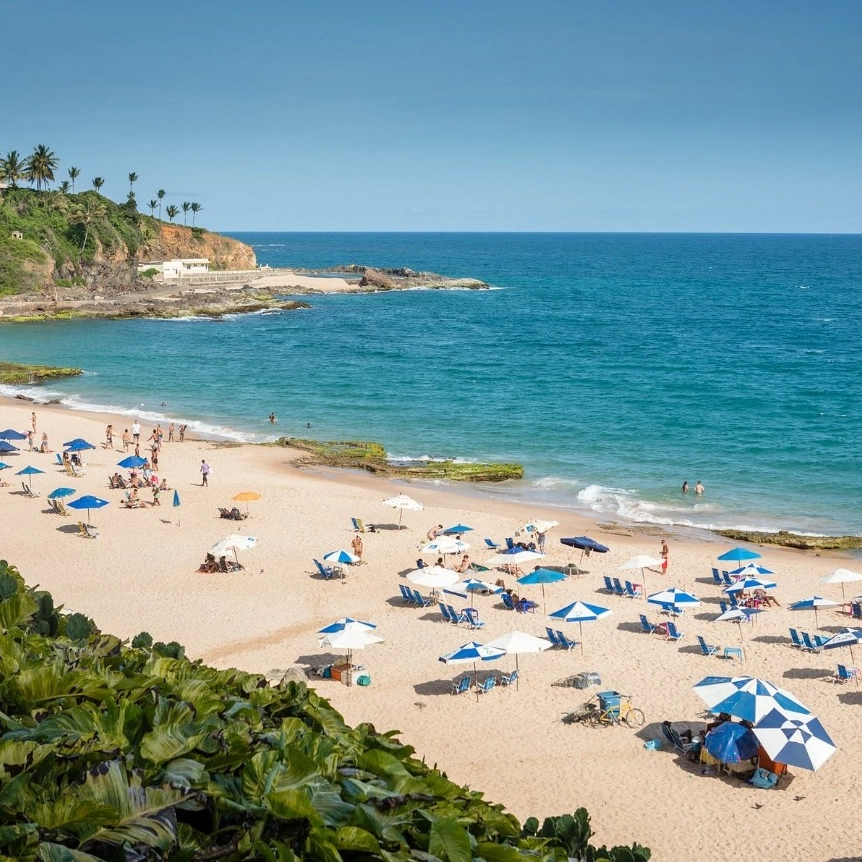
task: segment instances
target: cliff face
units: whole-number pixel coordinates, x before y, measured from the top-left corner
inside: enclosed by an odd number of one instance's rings
[[[156,260],[179,258],[209,258],[210,268],[217,270],[236,270],[255,269],[257,264],[253,249],[234,239],[200,229],[194,229],[182,226],[160,223],[158,232],[141,250],[138,256],[141,260],[151,259]]]

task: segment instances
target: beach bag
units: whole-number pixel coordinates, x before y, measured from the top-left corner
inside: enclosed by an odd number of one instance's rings
[[[356,684],[362,686],[370,686],[371,682],[370,676],[364,674],[359,676],[358,676],[356,680]]]
[[[772,788],[776,785],[778,778],[776,774],[765,769],[759,767],[751,778],[748,783],[756,787],[763,789],[768,789]]]
[[[655,738],[656,739],[651,739],[644,743],[644,749],[649,750],[659,750],[662,746],[662,740]]]

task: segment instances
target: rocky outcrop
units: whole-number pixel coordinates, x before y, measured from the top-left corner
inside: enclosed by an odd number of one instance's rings
[[[350,264],[331,268],[327,272],[363,275],[359,286],[371,289],[388,290],[417,288],[434,289],[487,289],[489,284],[473,278],[455,278],[427,272],[417,272],[407,268],[374,268],[363,265]]]
[[[164,260],[178,258],[209,258],[211,270],[251,270],[256,268],[257,264],[253,249],[237,240],[201,229],[161,223],[157,234],[153,236],[139,254],[140,259]]]

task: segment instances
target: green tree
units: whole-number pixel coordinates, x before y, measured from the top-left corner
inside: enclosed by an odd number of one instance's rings
[[[70,214],[69,219],[70,223],[75,224],[81,224],[85,226],[84,236],[81,247],[80,254],[83,254],[84,249],[88,236],[90,226],[96,221],[105,216],[106,210],[106,206],[96,198],[87,196],[83,202],[77,204]]]
[[[95,190],[99,192],[105,183],[104,179],[100,177],[93,178],[92,184]]]
[[[21,159],[20,155],[17,150],[12,150],[8,154],[0,163],[0,178],[9,183],[12,188],[17,188],[17,183],[21,180],[26,180],[28,175],[26,161]]]
[[[70,178],[72,187],[72,193],[75,194],[75,180],[80,176],[81,172],[80,168],[72,166],[68,170],[68,174]]]
[[[133,185],[139,178],[136,172],[131,172],[128,174],[128,178],[130,185],[130,196],[133,192]]]
[[[154,217],[155,209],[161,205],[157,200],[151,200],[148,202],[148,206],[151,210],[151,216]]]
[[[47,188],[48,184],[54,180],[54,171],[59,165],[59,158],[46,146],[41,144],[36,147],[26,163],[27,176],[30,181],[35,183],[37,190],[42,191],[43,185]]]
[[[191,207],[191,203],[185,200],[182,204],[182,209],[184,217],[184,225],[188,224],[187,223],[187,215]]]
[[[192,214],[193,222],[193,226],[195,226],[195,218],[196,214],[202,210],[202,206],[197,202],[191,202],[190,207]]]
[[[64,194],[68,194],[72,188],[68,180],[65,180],[60,183],[58,188],[60,192]]]
[[[157,193],[157,197],[159,202],[158,207],[159,205],[159,219],[161,219],[161,213],[162,201],[164,198],[166,193],[164,189],[159,189]]]
[[[174,218],[179,214],[180,210],[177,206],[172,204],[167,206],[165,211],[172,224]]]

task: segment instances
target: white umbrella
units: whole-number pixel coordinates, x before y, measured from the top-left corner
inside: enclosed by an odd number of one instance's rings
[[[359,557],[343,549],[339,549],[331,552],[326,553],[323,557],[323,561],[342,564],[355,564],[359,561]]]
[[[642,573],[642,578],[644,589],[644,593],[646,593],[645,580],[646,582],[645,569],[662,565],[662,560],[645,555],[637,555],[620,567],[620,570],[629,570],[640,569]]]
[[[552,645],[549,640],[515,630],[493,640],[486,644],[487,647],[501,649],[507,654],[514,654],[516,658],[516,671],[519,671],[518,655],[522,653],[537,653],[549,649]],[[516,690],[519,685],[519,680],[516,676]]]
[[[523,532],[534,533],[544,533],[554,527],[558,526],[560,522],[553,520],[534,520],[526,522],[521,529]]]
[[[840,583],[842,591],[842,599],[846,599],[844,583],[849,582],[862,581],[862,574],[843,568],[838,568],[821,579],[819,583],[828,584]]]
[[[451,586],[459,581],[461,577],[457,572],[449,569],[437,566],[432,566],[414,570],[407,575],[407,580],[414,584],[421,586],[429,587],[433,589],[442,588]]]
[[[394,497],[384,500],[383,504],[399,510],[399,529],[403,512],[406,509],[413,511],[420,511],[424,509],[423,505],[406,495],[401,494]]]
[[[521,564],[544,558],[545,555],[532,551],[519,549],[516,553],[508,552],[498,553],[485,561],[484,565],[489,566],[508,565],[516,567],[520,566]]]
[[[366,628],[351,626],[336,632],[325,635],[318,640],[319,648],[328,647],[347,650],[347,665],[352,664],[352,651],[356,649],[363,649],[369,646],[383,642],[385,639]]]
[[[209,553],[218,558],[223,556],[232,551],[238,563],[238,551],[243,550],[249,550],[255,548],[258,541],[256,537],[234,534],[218,542],[210,548]]]
[[[471,548],[470,544],[462,541],[451,536],[441,536],[429,542],[421,549],[421,553],[435,554],[452,554],[464,552]]]

